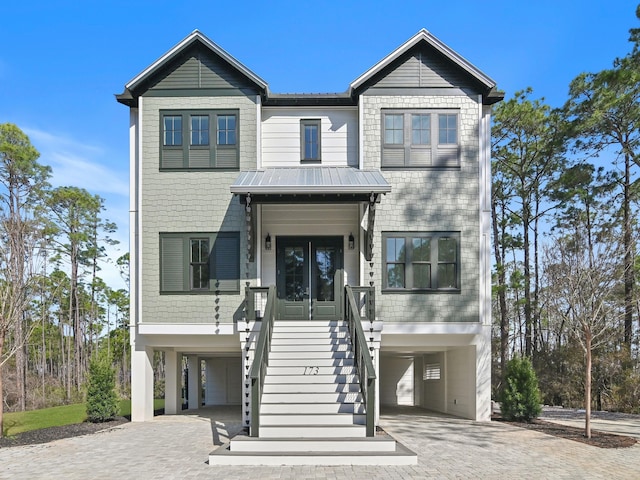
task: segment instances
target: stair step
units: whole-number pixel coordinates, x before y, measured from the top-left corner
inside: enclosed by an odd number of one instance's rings
[[[339,344],[331,344],[327,343],[317,344],[306,344],[302,345],[293,343],[289,343],[285,344],[281,343],[272,344],[271,347],[271,352],[310,352],[321,351],[319,352],[327,351],[332,352],[351,351],[351,345],[347,343]]]
[[[336,413],[343,413],[360,414],[365,413],[365,408],[364,404],[359,402],[349,403],[337,403],[335,402],[325,403],[266,403],[262,402],[259,412],[266,414],[279,414],[288,413],[311,414]]]
[[[269,354],[269,364],[272,360],[289,359],[308,360],[315,359],[354,359],[354,354],[350,351],[332,351],[328,350],[322,351],[315,351],[301,350],[299,351],[271,351]]]
[[[312,332],[337,333],[350,332],[347,326],[302,326],[290,326],[286,324],[282,323],[275,323],[273,327],[273,333],[281,332],[302,333],[306,334]]]
[[[299,375],[295,376],[291,375],[269,375],[265,376],[264,384],[279,383],[292,383],[292,381],[300,383],[359,383],[359,377],[355,374],[345,375],[339,374],[341,375],[317,375],[313,376],[309,375]]]
[[[352,375],[357,373],[356,366],[269,366],[268,365],[266,375],[294,375],[307,376],[330,375]]]
[[[327,358],[321,359],[313,358],[285,359],[273,358],[269,358],[269,367],[302,367],[307,366],[330,367],[354,366],[354,359],[335,358],[337,359]]]
[[[348,325],[346,321],[342,320],[315,320],[311,321],[307,320],[280,320],[274,322],[274,327],[302,327],[306,328],[319,327],[345,327]]]
[[[366,437],[366,426],[362,425],[313,425],[304,424],[300,425],[274,426],[260,426],[260,438],[295,438],[299,439],[314,438],[341,437]]]
[[[329,438],[311,439],[303,441],[296,439],[287,439],[275,438],[263,439],[254,437],[242,436],[235,436],[231,442],[230,450],[234,452],[342,452],[346,451],[353,452],[394,452],[396,449],[396,442],[391,438],[387,436],[359,438]]]
[[[322,403],[337,402],[346,403],[363,402],[362,395],[358,392],[339,393],[333,392],[294,393],[268,393],[264,392],[262,396],[262,403]]]
[[[360,392],[360,385],[356,383],[344,384],[336,383],[330,382],[332,383],[286,383],[276,384],[272,383],[264,384],[263,393],[333,393]]]
[[[327,338],[326,336],[314,337],[278,337],[274,335],[271,341],[271,346],[280,345],[309,345],[318,344],[332,346],[350,345],[350,339],[345,337],[341,338]]]
[[[319,339],[325,341],[328,339],[336,340],[334,339],[343,339],[350,338],[348,331],[336,332],[292,332],[288,331],[274,330],[272,334],[272,339],[299,339],[303,338],[308,339],[314,338]]]
[[[260,429],[264,426],[278,426],[301,425],[357,425],[366,425],[366,414],[297,414],[292,413],[288,414],[268,414],[260,412]]]

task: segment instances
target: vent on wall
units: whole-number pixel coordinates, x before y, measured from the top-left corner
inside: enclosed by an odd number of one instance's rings
[[[441,367],[439,363],[431,363],[429,364],[425,364],[423,374],[423,380],[441,380]]]

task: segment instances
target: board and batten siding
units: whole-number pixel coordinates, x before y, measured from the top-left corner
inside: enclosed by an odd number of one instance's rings
[[[354,286],[359,285],[359,256],[358,249],[349,250],[347,243],[350,232],[354,235],[356,246],[359,242],[358,235],[360,219],[358,204],[318,204],[298,205],[287,204],[283,205],[262,205],[262,236],[261,240],[262,256],[262,285],[267,286],[276,283],[276,244],[278,236],[342,236],[344,240],[344,271],[345,283]],[[268,251],[264,249],[264,239],[269,232],[272,242],[272,248]]]
[[[436,53],[426,49],[416,51],[406,57],[404,61],[370,87],[397,88],[467,88],[471,86],[464,72]]]
[[[178,89],[255,89],[255,85],[226,62],[216,55],[209,51],[204,47],[195,46],[190,48],[184,53],[159,75],[154,80],[148,90],[152,91]]]
[[[356,108],[336,108],[332,109],[320,108],[264,108],[262,112],[262,137],[261,141],[262,149],[262,164],[263,168],[280,167],[297,167],[301,165],[301,140],[300,121],[307,119],[319,119],[321,123],[320,135],[321,155],[321,165],[358,167],[358,113]],[[317,165],[317,161],[311,164]]]

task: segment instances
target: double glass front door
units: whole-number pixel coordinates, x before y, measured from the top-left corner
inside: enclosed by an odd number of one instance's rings
[[[292,320],[333,320],[342,318],[343,264],[343,237],[276,237],[277,257],[277,276],[278,318]]]

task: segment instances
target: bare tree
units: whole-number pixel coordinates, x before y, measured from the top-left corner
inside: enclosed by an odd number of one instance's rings
[[[2,366],[11,356],[16,355],[16,372],[19,401],[21,410],[25,409],[26,368],[25,343],[29,335],[25,330],[24,321],[36,275],[33,268],[39,258],[38,248],[41,244],[43,229],[38,217],[38,205],[41,204],[42,192],[46,188],[49,169],[41,165],[37,161],[39,154],[31,144],[28,137],[14,124],[0,124],[0,326],[0,436],[2,436],[2,421],[4,406],[2,375]],[[10,334],[14,337],[10,347],[5,343]]]
[[[585,417],[585,436],[591,439],[591,396],[592,360],[594,350],[608,341],[624,321],[625,312],[616,294],[616,289],[624,279],[624,263],[620,261],[624,254],[613,237],[602,237],[590,243],[583,231],[577,228],[572,234],[557,238],[545,248],[544,265],[544,274],[546,287],[544,291],[550,314],[556,317],[566,325],[585,353],[584,393]]]

